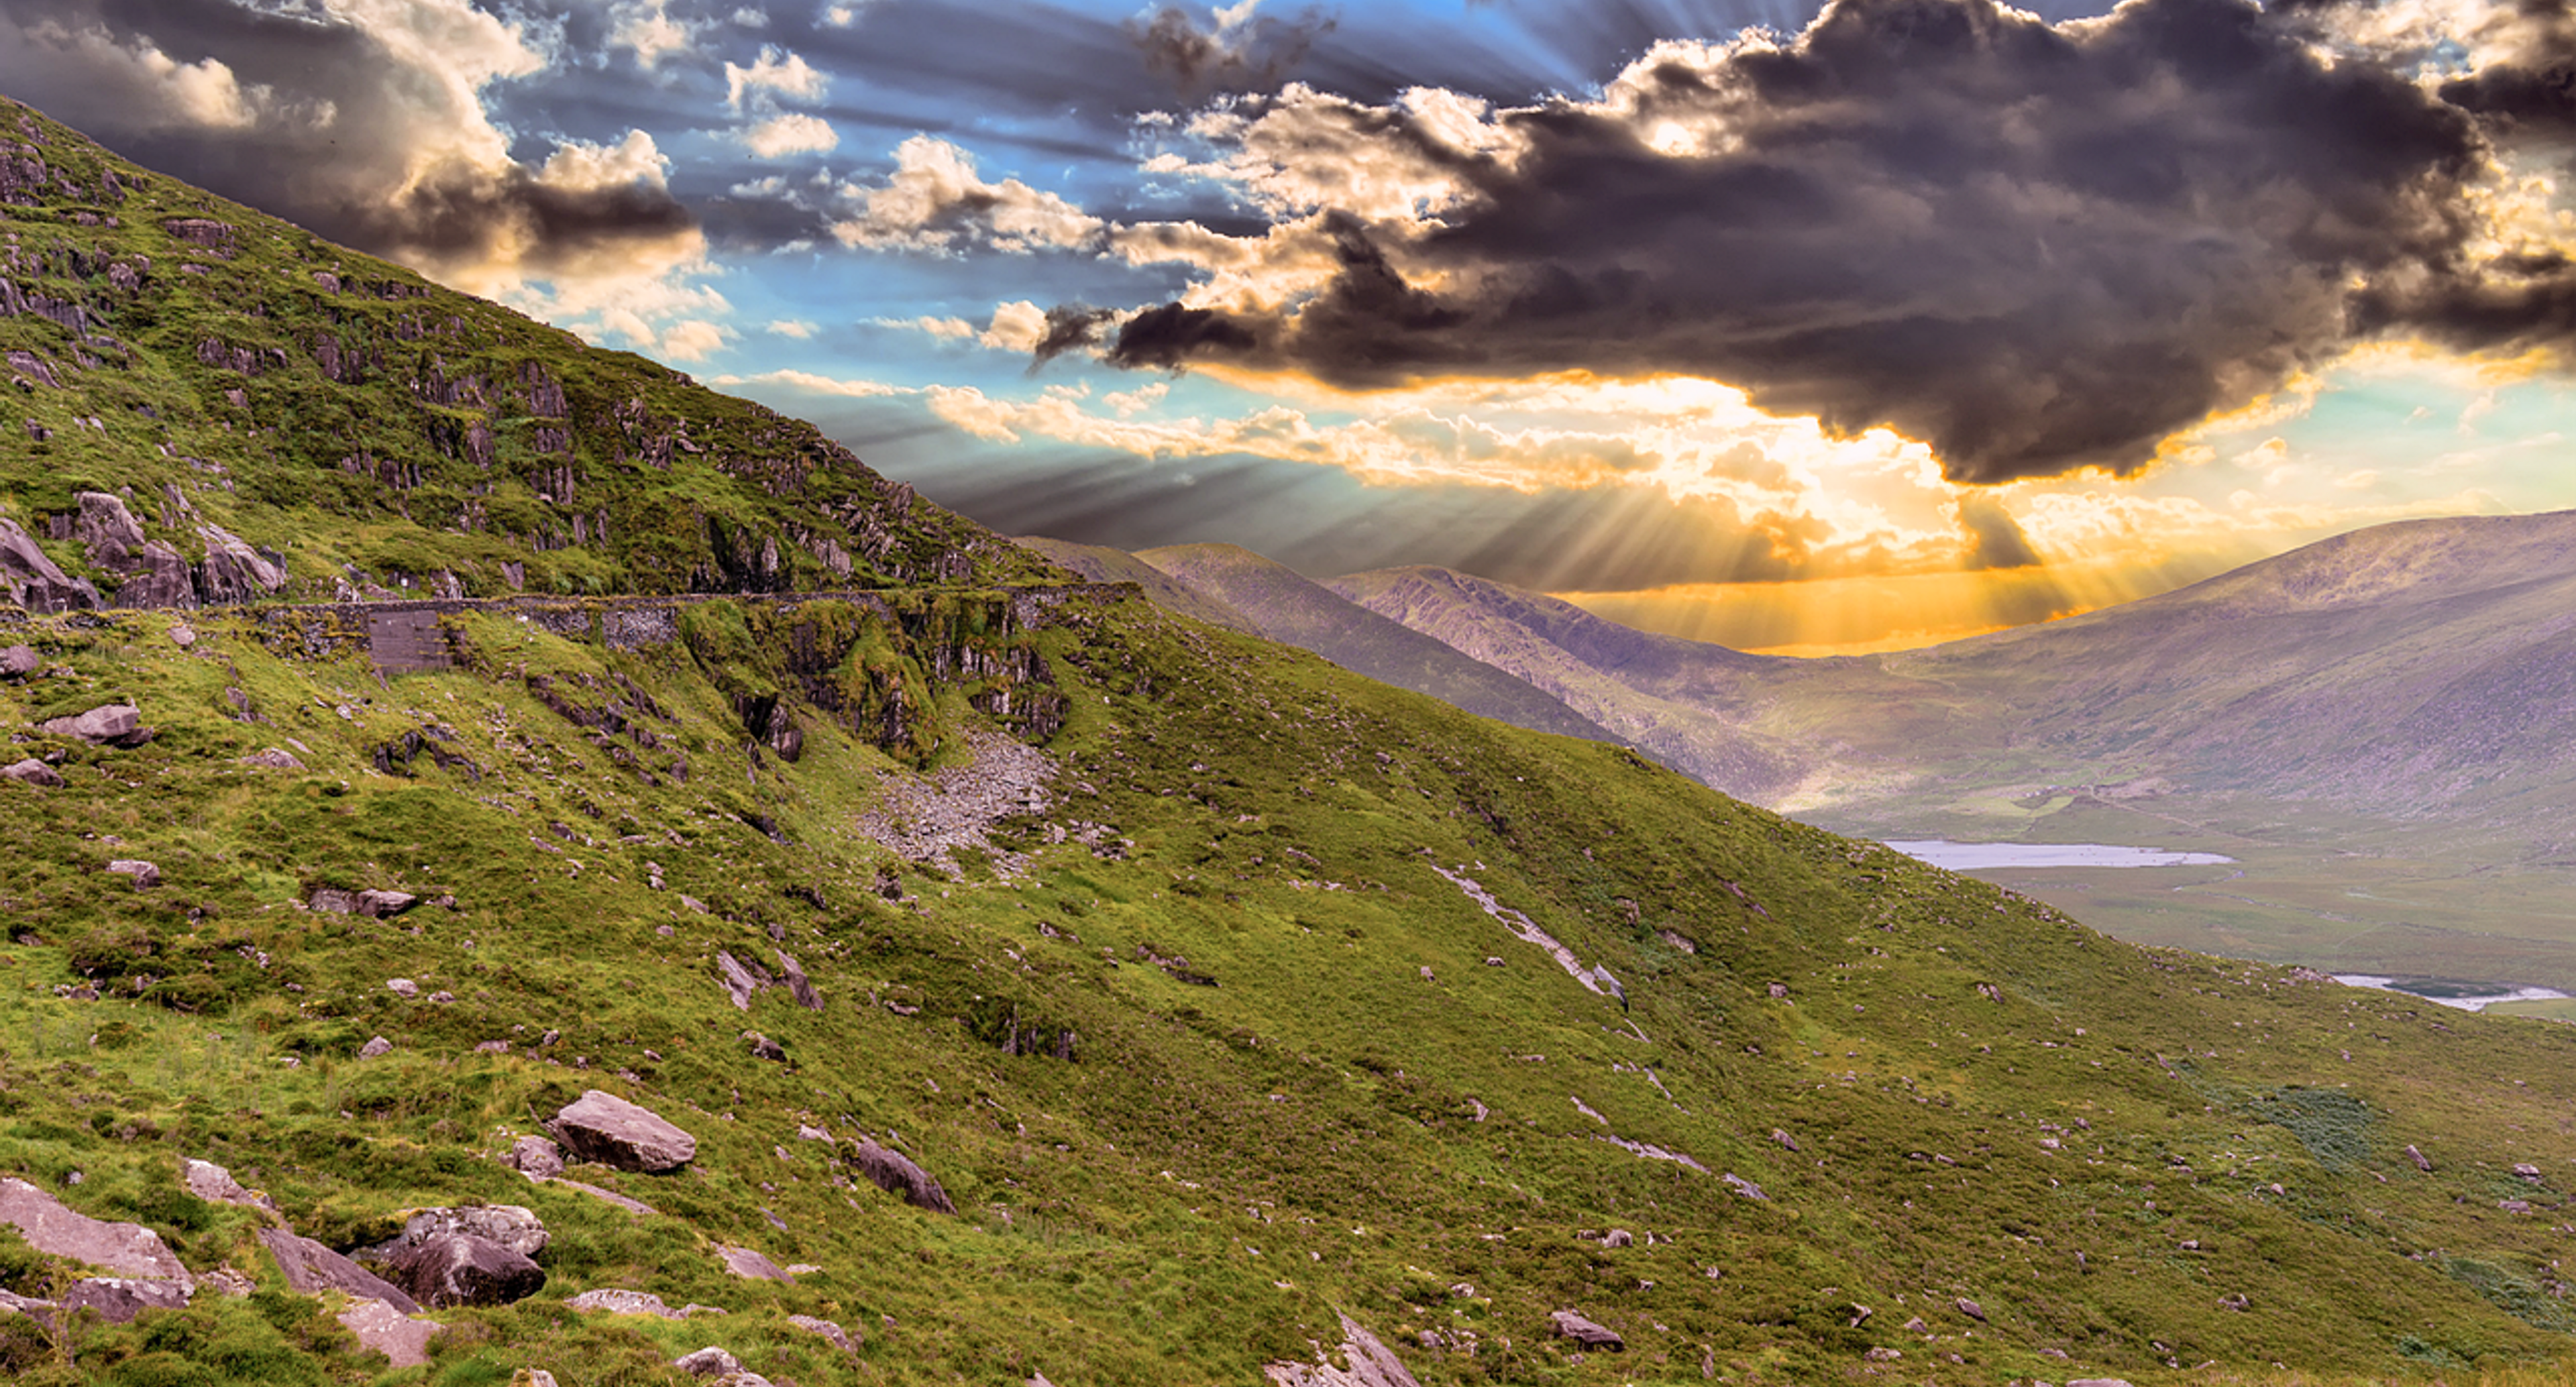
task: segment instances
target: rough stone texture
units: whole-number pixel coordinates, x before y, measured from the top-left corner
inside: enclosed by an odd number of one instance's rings
[[[38,725],[38,730],[51,735],[70,737],[94,745],[137,746],[150,739],[151,730],[142,726],[138,709],[130,705],[110,704],[93,708],[77,715],[49,720]]]
[[[114,1324],[130,1322],[146,1309],[184,1309],[189,1303],[192,1287],[175,1281],[154,1279],[100,1278],[77,1281],[61,1298],[60,1305],[64,1311],[93,1310],[103,1319]]]
[[[370,918],[379,918],[398,914],[415,904],[418,897],[410,893],[372,889],[357,892],[354,903],[354,913]]]
[[[373,1037],[360,1048],[357,1057],[361,1059],[371,1059],[390,1053],[393,1048],[392,1042],[379,1035]]]
[[[0,1222],[16,1227],[23,1240],[37,1252],[78,1262],[127,1279],[166,1281],[178,1284],[183,1294],[193,1288],[193,1278],[155,1232],[138,1224],[105,1222],[76,1213],[39,1188],[23,1180],[0,1178]]]
[[[538,1215],[523,1206],[485,1205],[465,1207],[425,1209],[412,1214],[398,1236],[359,1255],[366,1257],[392,1257],[407,1248],[419,1247],[439,1237],[470,1236],[495,1243],[523,1257],[533,1258],[543,1252],[551,1237]]]
[[[35,674],[42,666],[41,658],[30,646],[20,643],[0,649],[0,678],[19,680]]]
[[[1345,1314],[1340,1317],[1346,1338],[1339,1347],[1346,1367],[1334,1367],[1327,1357],[1313,1364],[1280,1362],[1265,1365],[1264,1374],[1275,1387],[1419,1387],[1418,1383],[1395,1355],[1369,1331]]]
[[[2433,1165],[2427,1157],[2415,1146],[2411,1144],[2405,1148],[2405,1153],[2421,1172],[2430,1173],[2433,1169]]]
[[[32,612],[43,613],[98,609],[102,602],[93,584],[67,575],[16,522],[0,518],[0,585],[5,585],[11,602]]]
[[[532,1180],[564,1187],[611,1204],[633,1214],[651,1216],[659,1211],[643,1202],[598,1186],[567,1178],[555,1177],[550,1178],[531,1176]]]
[[[542,1289],[547,1275],[529,1257],[499,1242],[469,1234],[432,1234],[418,1243],[403,1243],[386,1264],[392,1280],[432,1309],[460,1305],[486,1306],[513,1303]]]
[[[754,965],[747,965],[736,959],[728,951],[719,951],[716,957],[720,979],[738,1010],[748,1010],[752,996],[758,991],[772,985],[771,979]]]
[[[598,1288],[580,1293],[566,1301],[567,1306],[576,1312],[591,1313],[639,1314],[668,1319],[682,1318],[680,1313],[672,1310],[657,1295],[621,1288]]]
[[[443,1328],[435,1322],[410,1318],[392,1305],[380,1299],[358,1299],[341,1311],[337,1318],[365,1347],[385,1354],[393,1368],[424,1365],[427,1361],[428,1340]]]
[[[938,1182],[909,1158],[870,1139],[862,1139],[854,1149],[850,1160],[866,1175],[882,1188],[901,1197],[915,1206],[945,1214],[956,1214],[955,1206]]]
[[[674,1359],[673,1366],[693,1375],[709,1377],[743,1372],[741,1363],[734,1356],[719,1347],[709,1346]]]
[[[62,776],[50,766],[33,758],[25,758],[0,769],[0,778],[4,778],[34,787],[59,788],[64,782]]]
[[[307,910],[318,913],[352,914],[356,909],[356,894],[345,890],[325,887],[318,888],[311,892],[306,901]]]
[[[308,1296],[334,1290],[356,1298],[381,1300],[406,1316],[421,1308],[408,1293],[319,1243],[282,1229],[261,1229],[258,1234],[292,1289]]]
[[[304,770],[303,763],[290,753],[280,749],[271,747],[241,758],[241,764],[256,768],[283,770]]]
[[[198,605],[188,562],[177,550],[164,541],[152,541],[135,550],[114,569],[124,575],[116,586],[113,605],[124,608],[169,609],[191,609]],[[183,626],[176,629],[187,637],[179,642],[183,649],[194,642],[194,633]]]
[[[226,1168],[207,1161],[188,1159],[183,1162],[183,1181],[187,1189],[199,1199],[209,1202],[272,1210],[276,1207],[268,1196],[250,1191],[241,1186]]]
[[[1570,1310],[1552,1312],[1551,1321],[1555,1332],[1558,1336],[1574,1339],[1588,1349],[1608,1351],[1624,1351],[1624,1339],[1614,1331]]]
[[[837,1349],[845,1353],[855,1355],[864,1339],[863,1334],[846,1331],[835,1322],[799,1314],[788,1316],[788,1322],[793,1326],[821,1337]]]
[[[501,1159],[503,1164],[538,1179],[559,1175],[565,1166],[560,1149],[554,1142],[542,1137],[524,1136],[517,1139],[510,1150]]]
[[[654,1173],[676,1169],[694,1158],[697,1144],[693,1136],[645,1108],[594,1088],[558,1112],[550,1125],[560,1143],[578,1159],[595,1161],[622,1169]]]
[[[199,1290],[212,1292],[235,1299],[248,1297],[256,1291],[257,1285],[249,1276],[227,1265],[216,1269],[199,1278]]]
[[[794,1279],[770,1259],[757,1251],[728,1245],[719,1245],[717,1252],[729,1273],[741,1278],[790,1282]]]
[[[1953,1302],[1961,1314],[1981,1322],[1986,1321],[1987,1316],[1979,1303],[1971,1299],[1960,1297]]]
[[[105,869],[108,873],[128,876],[136,890],[146,890],[156,887],[161,881],[161,872],[157,865],[149,861],[134,859],[119,859],[110,861]]]
[[[205,544],[205,556],[198,573],[200,599],[209,604],[237,604],[253,601],[275,592],[284,586],[288,577],[283,568],[273,564],[238,537],[214,525],[200,525],[196,531]]]
[[[547,1370],[522,1368],[514,1372],[509,1387],[558,1387],[555,1377]]]
[[[782,1062],[786,1061],[786,1052],[776,1041],[757,1031],[743,1031],[740,1037],[747,1045],[752,1056],[765,1061]]]
[[[418,984],[410,978],[393,978],[387,980],[385,984],[387,990],[402,998],[409,999],[416,998],[419,994]]]
[[[823,1001],[796,959],[782,950],[776,950],[776,957],[788,987],[797,1005],[807,1010],[819,1012],[823,1009]]]

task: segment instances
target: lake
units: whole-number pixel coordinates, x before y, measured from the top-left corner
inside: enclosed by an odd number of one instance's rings
[[[2549,988],[2429,978],[2406,978],[2357,974],[2334,974],[2336,981],[2353,986],[2394,991],[2455,1008],[2474,1012],[2494,1003],[2565,999],[2569,994]]]
[[[2219,854],[2093,844],[1963,843],[1937,840],[1886,841],[1889,848],[1947,870],[1962,871],[2014,868],[2125,868],[2216,865],[2234,863],[2235,859]]]

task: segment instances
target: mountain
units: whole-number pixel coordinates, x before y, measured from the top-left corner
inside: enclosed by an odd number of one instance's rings
[[[1270,641],[1165,614],[1128,585],[1085,583],[833,463],[828,471],[895,542],[844,592],[763,591],[764,574],[822,581],[820,485],[727,492],[717,469],[674,458],[667,494],[600,444],[594,480],[740,526],[678,521],[668,549],[540,548],[423,515],[387,480],[308,506],[244,480],[330,449],[304,429],[376,398],[292,355],[262,376],[303,414],[189,421],[241,373],[188,351],[146,354],[158,317],[108,298],[7,321],[15,350],[79,370],[20,392],[22,408],[148,390],[198,466],[172,482],[206,520],[288,556],[287,593],[224,601],[247,562],[158,514],[159,450],[98,451],[59,500],[19,461],[22,591],[65,606],[118,573],[106,497],[149,506],[199,605],[0,612],[0,912],[0,1373],[29,1384],[605,1381],[1288,1383],[2137,1379],[2273,1381],[2528,1365],[2569,1349],[2559,1258],[2576,1033],[2336,986],[2312,973],[2110,940],[2052,907],[1724,797],[1621,746],[1506,727]],[[180,190],[18,107],[5,228],[30,262],[63,265],[147,224],[136,202],[219,210],[237,245],[276,254],[297,232]],[[442,566],[361,568],[366,581],[578,560],[615,590],[389,600],[300,556],[365,554],[396,534]],[[247,337],[311,308],[302,265],[184,308],[199,333]],[[712,439],[746,408],[663,379],[671,438]],[[644,370],[535,336],[510,377]],[[61,304],[97,285],[12,267],[11,291]],[[346,285],[399,272],[325,247]],[[727,567],[752,533],[780,564]]]
[[[1014,542],[1095,583],[1132,583],[1157,607],[1210,624],[1254,636],[1262,633],[1253,619],[1130,553],[1110,547],[1086,545],[1044,537],[1014,537]]]
[[[2124,934],[2344,969],[2505,978],[2576,989],[2576,928],[2564,826],[2576,803],[2576,513],[2411,521],[2354,532],[2151,599],[1927,649],[1829,660],[1764,660],[1718,647],[1627,631],[1557,601],[1441,570],[1395,570],[1337,580],[1337,592],[1552,692],[1589,717],[1705,781],[1842,830],[1887,837],[2139,842],[2226,852],[2242,865],[2195,874],[2006,875]]]
[[[1538,731],[1601,740],[1620,740],[1529,683],[1356,605],[1290,569],[1235,545],[1201,544],[1150,549],[1131,556],[1185,590],[1234,614],[1258,634],[1320,655],[1345,669],[1438,698],[1472,713]]]

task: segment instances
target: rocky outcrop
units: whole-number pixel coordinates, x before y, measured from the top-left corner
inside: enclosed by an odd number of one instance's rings
[[[1551,1324],[1555,1335],[1575,1340],[1587,1349],[1616,1352],[1625,1350],[1624,1339],[1616,1332],[1573,1311],[1562,1310],[1551,1313]]]
[[[209,1202],[274,1211],[276,1207],[267,1195],[244,1189],[225,1167],[197,1159],[183,1160],[182,1177],[185,1187],[197,1198]]]
[[[859,1170],[880,1187],[918,1207],[943,1214],[956,1214],[955,1206],[938,1182],[909,1158],[870,1139],[862,1139],[849,1157]]]
[[[539,1180],[561,1174],[565,1164],[559,1147],[551,1140],[534,1136],[524,1136],[516,1139],[510,1150],[501,1157],[501,1163]]]
[[[136,890],[147,890],[158,886],[161,880],[161,872],[157,865],[149,861],[136,859],[117,859],[111,861],[105,868],[106,873],[127,876]]]
[[[716,957],[719,979],[736,1007],[748,1011],[751,998],[759,991],[774,985],[769,975],[756,964],[745,964],[726,951],[719,951]]]
[[[544,1286],[547,1275],[529,1257],[502,1243],[465,1233],[437,1233],[414,1243],[403,1243],[386,1262],[389,1278],[432,1309],[460,1305],[486,1306],[511,1303],[533,1294]]]
[[[131,1278],[95,1278],[76,1281],[58,1302],[64,1311],[91,1310],[110,1323],[128,1323],[147,1309],[183,1309],[190,1303],[191,1289],[175,1281]]]
[[[625,1288],[596,1288],[569,1298],[566,1302],[568,1308],[580,1313],[607,1313],[648,1315],[656,1318],[677,1319],[682,1317],[681,1313],[673,1310],[658,1296]]]
[[[428,1362],[427,1343],[444,1327],[433,1321],[412,1318],[383,1299],[359,1299],[350,1303],[336,1317],[366,1348],[385,1354],[392,1368],[419,1366]]]
[[[559,1111],[550,1125],[559,1143],[578,1159],[594,1161],[627,1170],[656,1173],[677,1169],[695,1157],[696,1138],[645,1108],[594,1088]]]
[[[16,762],[0,767],[0,777],[26,785],[43,788],[58,788],[64,784],[62,776],[49,765],[33,758],[23,758]]]
[[[1265,1365],[1263,1374],[1276,1387],[1418,1387],[1418,1382],[1384,1344],[1345,1313],[1340,1318],[1345,1337],[1339,1348],[1345,1366],[1336,1366],[1320,1351],[1315,1363],[1275,1362]]]
[[[22,643],[0,648],[0,677],[12,681],[22,680],[35,674],[42,666],[42,659],[33,648]]]
[[[788,1315],[788,1324],[818,1336],[845,1354],[856,1355],[864,1338],[862,1333],[844,1330],[842,1326],[832,1321],[799,1314]]]
[[[744,1279],[792,1282],[793,1277],[769,1258],[754,1250],[728,1245],[719,1245],[716,1252],[729,1273]]]
[[[79,511],[74,523],[74,535],[81,541],[94,568],[117,576],[115,606],[138,608],[186,608],[198,605],[187,559],[166,542],[150,541],[120,496],[100,492],[76,493]]]
[[[276,564],[244,541],[219,526],[201,524],[196,531],[205,544],[204,557],[197,570],[197,589],[201,600],[210,605],[246,604],[276,593],[286,585],[288,576],[281,562]]]
[[[165,1282],[177,1287],[182,1300],[194,1288],[194,1279],[155,1231],[133,1223],[113,1223],[90,1218],[68,1209],[53,1196],[24,1180],[0,1178],[0,1223],[15,1227],[26,1244],[38,1253],[77,1262],[109,1274],[112,1279]]]
[[[11,602],[31,612],[42,613],[98,609],[102,604],[96,588],[85,579],[74,579],[64,572],[16,522],[0,518],[0,585],[5,585]]]
[[[796,959],[781,949],[775,952],[789,990],[797,1005],[805,1009],[820,1012],[823,1008],[823,1001]]]
[[[498,1244],[523,1257],[533,1258],[542,1253],[551,1238],[541,1219],[526,1207],[507,1205],[427,1208],[412,1214],[399,1235],[360,1254],[367,1259],[388,1259],[442,1237],[470,1236]]]

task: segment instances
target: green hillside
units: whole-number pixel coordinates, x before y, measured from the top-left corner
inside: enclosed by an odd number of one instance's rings
[[[2554,1373],[2576,1327],[2558,1271],[2576,1162],[2576,1030],[2459,1014],[2294,971],[2114,942],[2049,907],[1736,802],[1617,745],[1508,728],[1257,638],[1166,614],[1129,587],[1083,584],[836,461],[777,491],[704,460],[624,468],[604,435],[589,486],[689,499],[669,547],[512,547],[379,484],[330,503],[251,495],[253,476],[312,477],[331,446],[284,414],[222,428],[229,367],[161,350],[142,314],[72,326],[23,314],[0,326],[80,375],[19,393],[30,409],[162,381],[117,428],[188,427],[192,507],[288,559],[294,597],[446,571],[475,598],[0,614],[0,1227],[0,1374],[25,1383],[682,1383],[681,1357],[720,1348],[738,1386],[827,1383],[1302,1384],[2318,1381],[2315,1375]],[[144,205],[221,215],[241,244],[283,257],[286,231],[120,165],[30,115],[52,183],[15,182],[4,212],[29,258],[93,234],[167,235]],[[348,1252],[398,1274],[416,1223],[522,1228],[522,1206],[548,1235],[502,1291],[408,1313],[330,1258]],[[496,313],[549,379],[655,396],[672,438],[727,438],[757,411]],[[89,446],[75,484],[10,445],[27,532],[85,488],[150,507],[172,458]],[[592,1090],[646,1108],[687,1136],[535,1181],[549,1132],[579,1157]],[[199,334],[244,342],[312,304],[303,263],[269,295],[183,300]],[[796,535],[840,515],[850,555],[873,522],[889,544],[845,580]],[[721,558],[768,525],[795,593],[760,592]],[[370,389],[292,369],[261,376],[326,418]],[[112,576],[79,536],[42,542],[65,592]],[[400,272],[301,242],[346,283]],[[75,1256],[72,1215],[136,1225]],[[84,194],[116,172],[119,226]],[[430,558],[363,559],[382,533]]]

